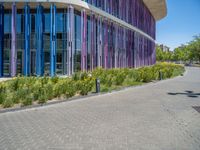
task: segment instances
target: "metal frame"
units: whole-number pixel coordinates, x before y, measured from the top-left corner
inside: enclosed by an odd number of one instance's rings
[[[4,55],[4,7],[1,3],[0,5],[0,77],[3,77],[4,65],[3,57]]]
[[[44,42],[43,36],[44,28],[44,21],[43,6],[39,4],[37,7],[36,24],[36,35],[37,39],[35,40],[37,40],[36,44],[37,42],[36,57],[36,75],[39,76],[43,76],[44,74],[44,49],[43,45],[44,46],[43,42]]]
[[[25,15],[25,19],[24,26],[25,30],[24,34],[25,38],[24,37],[25,41],[25,45],[24,48],[25,46],[24,53],[24,74],[25,76],[29,76],[30,74],[30,35],[31,31],[30,20],[30,7],[27,3],[26,6],[24,8]]]
[[[56,6],[53,4],[52,4],[50,9],[51,19],[51,23],[50,40],[51,49],[50,56],[50,75],[51,77],[55,76],[56,70]]]

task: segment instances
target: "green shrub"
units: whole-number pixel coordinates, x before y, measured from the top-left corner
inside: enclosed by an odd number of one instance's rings
[[[182,66],[178,65],[174,67],[176,68],[174,69],[172,77],[178,76],[179,75],[183,75],[184,71],[185,73],[185,68]]]
[[[59,80],[59,81],[55,86],[54,84],[53,91],[53,96],[55,97],[59,97],[63,95],[63,93],[64,95],[66,90],[65,87],[66,81],[63,79]]]
[[[3,93],[0,93],[0,103],[1,105],[4,101],[6,97],[7,96]]]
[[[76,85],[76,89],[80,92],[81,95],[87,95],[92,89],[94,85],[94,81],[90,79],[84,79],[86,80],[77,81]]]
[[[53,88],[53,95],[54,97],[58,97],[65,96],[67,98],[74,96],[76,92],[76,82],[71,79],[67,78],[65,79],[61,79]]]
[[[45,76],[45,77],[40,78],[40,81],[42,85],[43,85],[47,84],[50,78]]]
[[[138,71],[135,69],[130,69],[128,73],[127,78],[129,78],[133,81],[139,81],[140,79]]]
[[[113,75],[112,74],[108,74],[107,79],[107,81],[105,85],[108,87],[111,87],[113,83]],[[100,82],[101,84],[101,81]]]
[[[47,84],[43,86],[43,90],[45,90],[46,96],[48,100],[54,99],[52,98],[54,97],[53,90],[53,84],[50,82],[47,83]]]
[[[122,71],[123,72],[119,72],[112,78],[114,79],[114,83],[117,85],[122,85],[126,77],[126,74]]]
[[[3,102],[2,106],[4,107],[2,108],[8,108],[13,106],[14,104],[13,100],[12,99],[12,95],[10,94],[8,94],[6,98]]]
[[[39,92],[38,103],[41,104],[46,103],[49,97],[48,96],[48,89],[44,86],[41,88],[40,88]]]
[[[141,67],[143,68],[139,68],[138,71],[139,77],[137,81],[142,82],[149,82],[153,79],[152,76],[153,78],[153,73],[150,67]]]
[[[48,99],[46,93],[41,94],[43,95],[39,95],[38,99],[38,103],[41,104],[42,104],[46,103]]]
[[[105,70],[104,70],[101,68],[96,68],[96,69],[92,71],[92,75],[95,79],[96,78],[100,77]]]
[[[8,89],[11,91],[16,91],[19,87],[19,78],[17,78],[12,80],[11,80],[6,83],[8,83],[7,86],[8,84]]]
[[[22,99],[26,96],[20,97],[18,94],[18,92],[19,90],[15,92],[12,92],[10,93],[13,103],[17,104],[21,102],[21,98]],[[20,91],[21,91],[21,90],[20,89]]]
[[[92,77],[95,79],[99,78],[98,79],[100,80],[101,84],[106,84],[108,79],[107,80],[107,76],[109,72],[108,70],[105,70],[101,68],[96,68],[92,73]]]
[[[81,72],[80,75],[80,80],[84,80],[88,78],[88,76],[87,72]]]
[[[65,81],[64,88],[64,92],[65,90],[64,96],[67,98],[69,98],[75,95],[77,91],[76,87],[76,83],[74,81],[70,80],[66,82]]]
[[[80,72],[77,72],[73,74],[72,78],[75,82],[76,81],[80,80]]]
[[[135,79],[133,78],[126,78],[124,81],[123,86],[130,86],[141,85],[143,83],[135,81]]]
[[[95,79],[99,78],[101,85],[101,92],[107,92],[111,90],[120,88],[122,86],[131,86],[141,84],[144,82],[149,82],[159,79],[159,72],[162,72],[163,79],[169,78],[183,74],[184,70],[183,66],[170,63],[158,63],[152,66],[144,67],[137,69],[130,68],[120,69],[106,69],[98,68],[92,71],[91,74],[86,72],[80,72],[76,73],[70,78],[64,78],[52,77],[54,78],[46,77],[18,77],[12,80],[0,83],[0,104],[4,107],[11,107],[15,104],[19,103],[23,105],[23,106],[27,105],[31,105],[34,101],[38,101],[38,103],[46,103],[47,100],[51,100],[55,97],[64,97],[68,98],[73,96],[77,93],[83,95],[87,95],[95,86]]]
[[[26,86],[25,88],[18,89],[17,91],[13,93],[13,101],[14,103],[18,103],[26,98],[28,94],[29,96],[29,93],[30,95],[29,90]]]
[[[33,95],[27,95],[26,98],[25,96],[23,100],[22,98],[22,105],[25,106],[32,105],[33,99]]]
[[[101,85],[103,86],[100,87],[100,91],[103,92],[109,92],[109,87]]]
[[[38,100],[40,95],[41,95],[42,88],[42,84],[41,84],[40,80],[38,80],[35,82],[36,83],[32,85],[31,90],[30,88],[32,95],[33,93],[33,99],[34,101]]]
[[[59,78],[57,77],[53,77],[50,79],[53,84],[56,84],[59,80]]]
[[[43,83],[42,87],[40,89],[39,87],[38,96],[38,103],[43,104],[41,103],[45,103],[48,101],[46,100],[51,100],[54,96],[53,90],[53,86],[51,82],[45,82],[46,84]]]
[[[6,96],[5,91],[6,93],[6,88],[4,84],[1,83],[0,86],[0,104],[2,104],[3,103]]]

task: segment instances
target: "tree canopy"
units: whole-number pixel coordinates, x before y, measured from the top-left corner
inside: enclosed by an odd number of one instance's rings
[[[196,61],[200,62],[200,35],[196,36],[194,36],[194,39],[188,43],[184,45],[182,45],[174,49],[174,51],[162,51],[162,50],[158,45],[156,48],[156,57],[157,61],[181,61],[185,62],[190,61],[188,62]]]

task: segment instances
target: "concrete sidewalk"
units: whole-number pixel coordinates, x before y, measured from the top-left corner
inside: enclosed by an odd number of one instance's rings
[[[12,80],[12,78],[10,77],[6,78],[0,78],[0,82],[3,82],[8,80]]]
[[[15,112],[11,112],[0,114],[0,149],[3,150],[28,150],[26,149],[37,150],[55,149],[64,150],[88,150],[92,149],[97,150],[158,150],[200,150],[200,68],[187,68],[187,74],[183,77],[163,81],[121,91],[103,95],[48,106]]]

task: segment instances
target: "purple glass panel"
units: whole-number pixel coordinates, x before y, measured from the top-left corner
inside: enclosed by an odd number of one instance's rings
[[[115,39],[114,52],[115,59],[115,63],[114,67],[117,68],[118,66],[118,27],[115,23],[114,28],[115,33],[114,36],[115,34]]]
[[[87,30],[86,32],[87,28],[87,18],[86,11],[83,9],[81,12],[81,41],[82,45],[81,54],[81,69],[82,71],[86,71],[87,67],[87,51],[86,40],[86,36]]]
[[[104,68],[107,69],[108,67],[108,24],[107,20],[104,20]]]
[[[95,57],[95,16],[92,12],[90,16],[91,26],[91,34],[90,32],[91,36],[90,34],[91,38],[91,47],[90,45],[91,49],[90,62],[90,64],[91,68],[90,66],[91,72],[95,67],[95,61],[94,63],[95,59],[94,61]]]
[[[73,74],[74,70],[74,58],[73,60],[74,54],[74,9],[71,5],[69,6],[68,7],[68,20],[67,24],[68,22],[67,29],[68,27],[67,32],[68,36],[67,37],[68,43],[67,54],[68,60],[67,58],[68,63],[67,70],[68,75],[69,75]]]
[[[97,36],[97,56],[96,54],[97,58],[97,65],[98,67],[102,67],[102,37],[103,39],[102,34],[103,30],[102,29],[102,19],[99,15],[98,17],[97,22],[97,33],[98,31]]]
[[[12,17],[11,30],[12,30],[11,37],[12,35],[11,42],[11,75],[12,77],[16,76],[16,73],[17,69],[16,71],[17,67],[16,69],[17,65],[17,57],[16,42],[16,18],[17,12],[16,5],[14,2],[12,5],[12,14],[11,19]]]
[[[147,65],[151,65],[155,63],[155,43],[136,32],[130,31],[119,25],[109,21],[104,21],[103,26],[100,22],[101,19],[97,18],[97,21],[91,17],[91,66],[100,66],[101,62],[101,50],[103,44],[103,55],[102,53],[103,59],[103,67],[107,68],[118,67],[141,67]],[[130,24],[138,28],[149,35],[155,39],[155,19],[151,14],[148,8],[147,8],[142,0],[92,0],[91,4],[109,13]],[[103,37],[102,37],[102,32],[99,30],[103,31]],[[97,48],[94,46],[97,45]],[[94,39],[97,38],[97,40]]]

